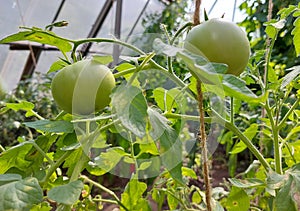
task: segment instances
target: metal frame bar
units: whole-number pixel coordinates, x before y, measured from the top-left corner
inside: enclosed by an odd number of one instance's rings
[[[27,78],[31,77],[37,65],[37,63],[39,59],[43,49],[43,47],[34,47],[28,49],[32,50],[31,51],[27,58],[23,71],[21,75],[21,79],[19,80],[23,80]],[[52,21],[53,24],[57,19],[62,9],[65,2],[65,0],[62,0],[54,17]],[[51,28],[48,30],[52,30],[52,26]]]
[[[123,0],[116,0],[116,8],[115,21],[114,36],[119,39],[121,38],[121,32],[122,14]],[[117,64],[119,59],[120,53],[120,46],[116,44],[114,44],[113,47],[113,61],[114,59],[113,65]]]
[[[106,0],[106,1],[101,10],[95,22],[92,27],[92,28],[87,37],[89,38],[93,38],[96,37],[104,22],[107,16],[113,5],[113,1],[115,0]],[[92,43],[87,43],[85,46],[84,44],[80,51],[83,57],[87,56],[88,53],[92,45]]]

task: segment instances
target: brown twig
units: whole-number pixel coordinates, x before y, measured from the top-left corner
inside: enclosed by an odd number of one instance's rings
[[[212,211],[211,198],[211,185],[210,181],[209,164],[208,154],[207,143],[205,128],[204,117],[203,98],[202,85],[201,81],[198,80],[197,86],[198,98],[198,107],[200,115],[200,132],[198,136],[198,140],[201,142],[202,154],[203,171],[205,187],[206,187],[205,191],[207,208],[208,211]]]
[[[201,141],[202,155],[203,169],[204,181],[206,189],[205,191],[207,208],[208,211],[212,211],[211,196],[211,185],[210,181],[209,164],[208,156],[207,143],[205,128],[204,117],[205,119],[203,104],[203,96],[202,87],[201,89],[202,84],[200,80],[198,79],[197,81],[198,105],[200,120],[200,126],[199,130],[200,132],[197,138],[200,143]],[[193,22],[194,20],[194,26],[200,24],[200,19],[199,15],[200,11],[201,0],[195,0],[195,8]]]

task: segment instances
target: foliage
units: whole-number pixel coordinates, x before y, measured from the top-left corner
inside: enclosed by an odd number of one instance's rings
[[[228,144],[229,162],[237,162],[237,156],[246,149],[253,155],[253,161],[246,170],[238,175],[232,169],[232,177],[225,184],[227,188],[213,187],[211,203],[215,210],[298,210],[300,205],[299,148],[299,65],[288,68],[289,73],[283,76],[274,70],[271,61],[272,54],[268,53],[262,57],[255,54],[249,63],[247,73],[241,78],[226,73],[226,65],[208,62],[205,58],[187,51],[174,41],[191,26],[187,23],[167,40],[158,38],[153,41],[152,51],[148,53],[131,44],[116,39],[102,38],[92,38],[73,40],[59,36],[45,29],[24,27],[22,31],[2,39],[0,43],[25,40],[56,46],[60,49],[64,57],[50,67],[50,72],[58,71],[61,61],[71,64],[78,60],[77,50],[80,45],[91,42],[117,44],[136,52],[136,57],[128,57],[115,68],[114,76],[117,80],[117,85],[111,96],[111,104],[101,111],[92,115],[80,116],[62,111],[54,116],[43,115],[37,112],[35,104],[25,99],[5,103],[1,111],[25,112],[25,117],[35,117],[24,120],[23,125],[39,134],[35,137],[31,136],[19,137],[16,144],[1,146],[0,167],[0,187],[3,200],[0,203],[1,210],[73,210],[91,210],[102,209],[106,203],[114,204],[121,210],[207,210],[207,204],[204,187],[189,183],[201,176],[198,168],[203,167],[201,163],[190,168],[186,166],[188,155],[194,146],[187,147],[196,138],[192,133],[192,122],[200,122],[197,113],[198,90],[195,85],[201,79],[205,98],[205,121],[209,135],[208,141],[214,141],[217,132],[212,125],[217,124],[223,128],[219,141]],[[278,20],[272,20],[266,23],[266,32],[271,39],[271,51],[280,32],[285,29],[288,17],[295,16],[293,43],[297,53],[299,48],[298,35],[300,4],[279,10]],[[118,194],[100,181],[100,177],[109,173],[128,179],[126,185]],[[176,75],[172,67],[174,58],[185,66],[189,72],[184,78]],[[266,67],[266,82],[257,68],[258,63],[263,63]],[[268,142],[271,146],[270,153],[264,153],[259,141]],[[112,60],[110,56],[97,56],[97,61],[106,64]],[[167,63],[158,63],[155,58],[163,55]],[[163,79],[166,83],[154,83]],[[265,110],[265,115],[261,115],[261,110]],[[253,89],[255,83],[257,88]]]
[[[241,11],[246,13],[245,19],[239,24],[245,28],[249,38],[252,42],[252,48],[253,52],[264,49],[266,42],[266,35],[264,22],[265,23],[267,22],[268,10],[268,1],[255,0],[253,1],[245,1],[241,4],[239,8]],[[287,16],[285,20],[286,20],[285,28],[279,34],[276,39],[276,44],[273,49],[272,53],[273,53],[272,61],[274,61],[273,65],[277,67],[277,71],[280,71],[280,75],[284,75],[284,68],[287,67],[288,68],[300,64],[299,56],[299,51],[296,51],[293,45],[293,32],[292,32],[294,28],[293,23],[295,23],[295,17],[291,16]],[[296,0],[272,0],[273,5],[272,16],[275,20],[278,18],[277,14],[281,9],[288,8],[289,5],[295,5],[300,1]]]
[[[49,89],[51,81],[51,77],[40,73],[36,73],[32,78],[29,78],[19,82],[18,86],[10,93],[6,94],[0,102],[2,107],[7,103],[14,103],[23,101],[25,99],[35,105],[35,111],[47,119],[51,118],[58,114],[58,109],[56,105],[52,103],[52,99],[51,90]],[[36,137],[38,134],[21,124],[28,118],[24,116],[24,112],[17,112],[14,110],[7,110],[3,109],[1,113],[0,118],[0,129],[2,132],[0,135],[1,144],[6,145],[12,145],[16,144],[16,141],[19,136],[27,136],[27,134],[30,136]],[[37,118],[31,117],[32,121]]]

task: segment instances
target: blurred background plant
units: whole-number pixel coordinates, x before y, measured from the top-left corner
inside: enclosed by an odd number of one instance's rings
[[[56,116],[59,111],[56,105],[53,101],[50,88],[51,80],[52,75],[48,75],[36,72],[31,78],[28,78],[19,82],[17,87],[11,92],[6,94],[3,100],[1,102],[1,106],[7,103],[15,103],[20,101],[25,100],[34,104],[36,112],[40,115],[45,118],[50,119]],[[25,112],[16,112],[11,109],[7,111],[3,111],[0,116],[0,131],[3,131],[0,134],[0,141],[1,145],[6,146],[11,146],[17,143],[18,136],[25,137],[30,137],[34,138],[39,134],[21,124],[23,122],[35,120],[35,117],[25,117]]]

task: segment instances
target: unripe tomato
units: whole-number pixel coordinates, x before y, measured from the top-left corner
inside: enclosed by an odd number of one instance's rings
[[[228,65],[228,69],[227,73],[232,74],[238,76],[246,67],[249,59],[250,53],[250,45],[245,33],[235,23],[231,22],[221,19],[211,19],[200,24],[192,28],[188,34],[184,43],[184,47],[191,52],[205,57],[212,62],[223,63]]]
[[[110,95],[112,90],[115,86],[115,79],[110,69],[104,65],[101,64],[91,59],[85,59],[87,60],[82,60],[65,67],[55,75],[52,81],[51,88],[52,94],[54,99],[58,105],[60,107],[67,112],[76,114],[81,115],[87,115],[99,111],[107,106],[110,102]]]

